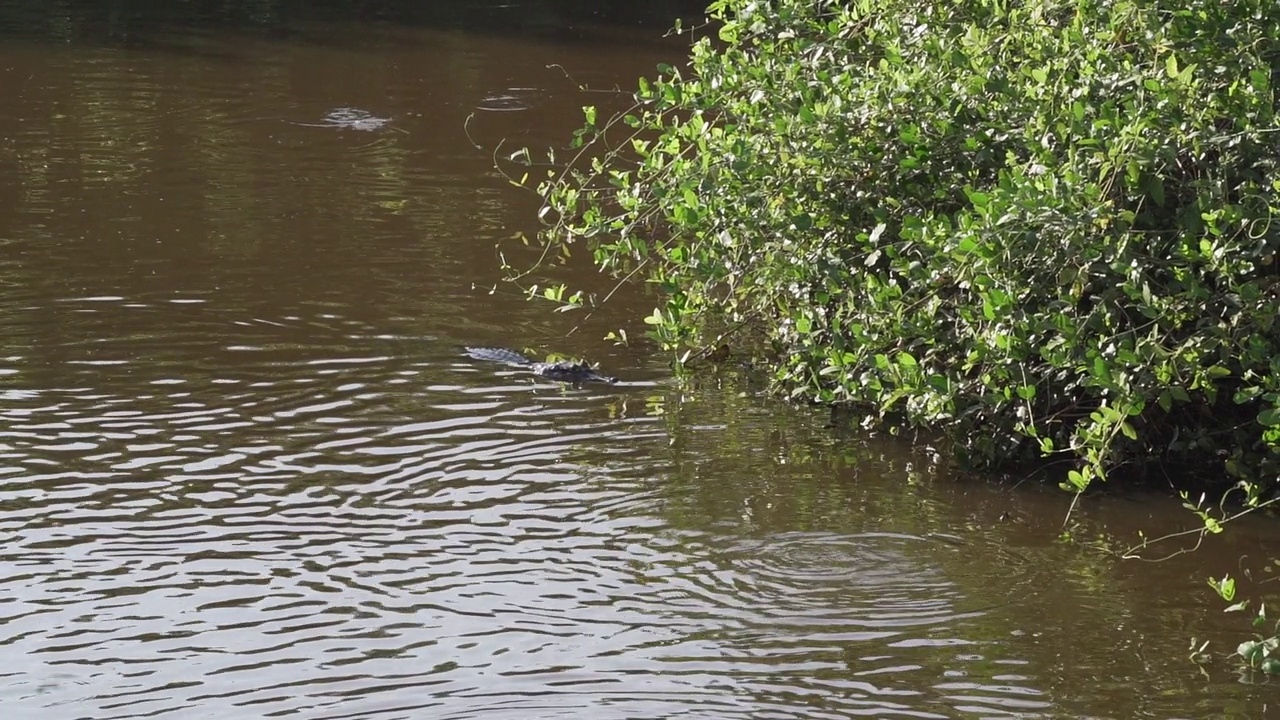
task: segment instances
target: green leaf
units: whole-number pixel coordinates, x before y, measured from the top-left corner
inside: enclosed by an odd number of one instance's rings
[[[1099,379],[1109,383],[1112,379],[1110,370],[1107,363],[1101,355],[1097,355],[1094,359],[1092,367],[1092,374]]]
[[[1224,576],[1221,580],[1209,579],[1208,583],[1218,594],[1221,598],[1227,602],[1231,602],[1235,599],[1236,587],[1234,579],[1229,576]],[[1233,606],[1232,608],[1228,608],[1225,612],[1231,612],[1237,609]]]
[[[1147,181],[1147,192],[1157,206],[1162,207],[1165,205],[1165,195],[1163,179],[1158,176],[1150,176]]]
[[[977,208],[984,208],[989,205],[991,198],[989,194],[977,191],[969,187],[965,187],[964,191],[970,202]]]
[[[1237,654],[1251,664],[1256,666],[1263,658],[1265,651],[1264,645],[1260,642],[1250,640],[1240,644],[1237,649]]]
[[[1131,424],[1127,422],[1121,422],[1119,426],[1122,433],[1131,440],[1136,441],[1138,438],[1138,434]]]

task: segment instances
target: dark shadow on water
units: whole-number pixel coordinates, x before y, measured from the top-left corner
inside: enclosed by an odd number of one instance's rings
[[[270,39],[306,42],[342,43],[342,35],[325,32],[323,38],[315,38],[316,26],[342,24],[391,27],[451,29],[544,38],[561,42],[587,41],[596,30],[611,27],[634,29],[649,27],[657,31],[671,27],[678,17],[689,23],[703,18],[706,0],[658,0],[641,3],[603,3],[590,0],[507,0],[435,2],[416,0],[245,0],[231,3],[207,0],[0,0],[0,38],[95,44],[133,49],[191,52],[185,44],[166,39],[168,35],[228,31],[245,32]]]

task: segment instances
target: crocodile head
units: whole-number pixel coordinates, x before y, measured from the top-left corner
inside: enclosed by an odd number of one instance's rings
[[[617,378],[599,374],[589,364],[582,362],[559,361],[552,363],[533,363],[533,371],[539,376],[560,382],[577,384],[587,382],[600,382],[610,384],[614,384],[618,382]]]

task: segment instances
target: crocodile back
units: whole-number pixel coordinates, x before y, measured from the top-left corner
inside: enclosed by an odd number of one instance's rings
[[[525,366],[531,365],[532,361],[520,353],[504,348],[480,347],[468,347],[464,349],[467,355],[473,359],[503,363],[512,365]]]

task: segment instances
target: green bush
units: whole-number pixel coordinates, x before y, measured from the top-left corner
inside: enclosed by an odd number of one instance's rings
[[[1069,485],[1081,489],[1119,465],[1165,459],[1267,485],[1280,469],[1280,278],[1274,253],[1280,245],[1277,100],[1280,60],[1280,6],[1270,0],[1133,2],[1126,0],[960,0],[926,3],[897,0],[720,0],[712,4],[720,38],[696,41],[687,71],[663,68],[658,80],[641,82],[634,110],[602,124],[590,108],[577,159],[544,183],[546,243],[557,246],[588,237],[600,266],[617,274],[640,269],[664,291],[665,304],[649,319],[655,337],[671,348],[708,347],[752,329],[768,341],[740,346],[776,349],[777,384],[797,398],[861,408],[871,422],[945,429],[971,462],[995,466],[1044,455],[1078,457]]]

